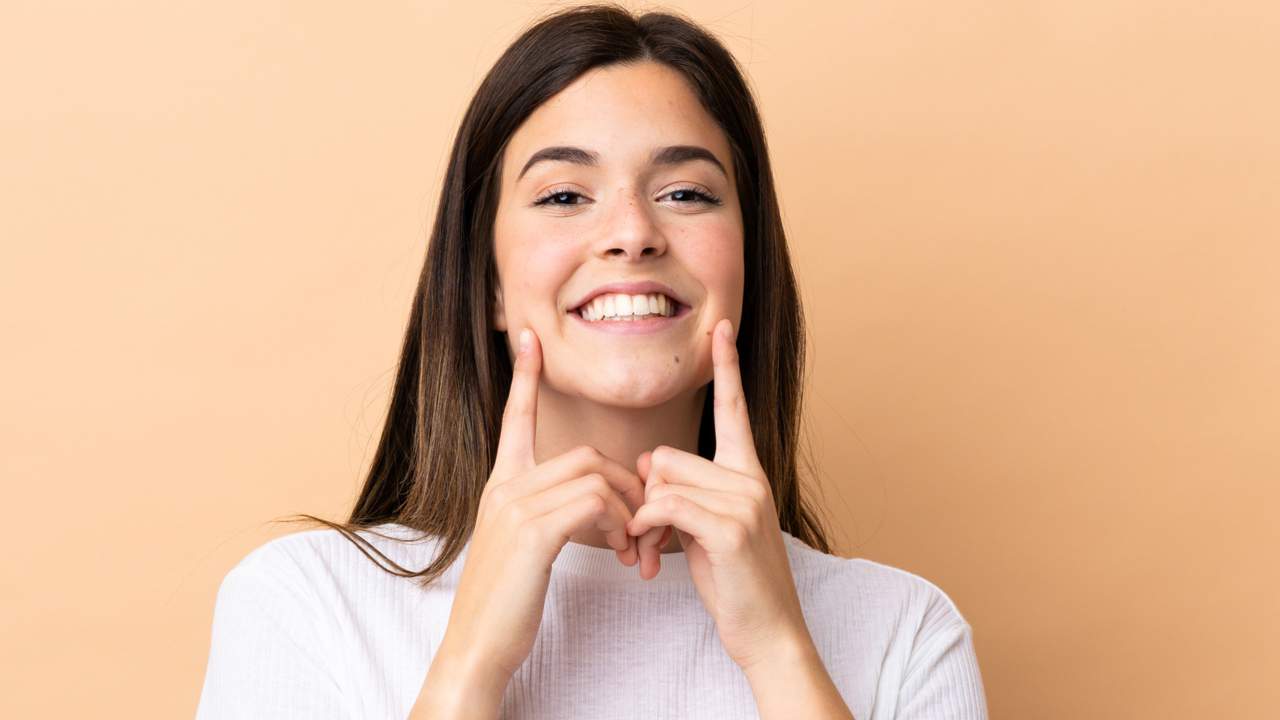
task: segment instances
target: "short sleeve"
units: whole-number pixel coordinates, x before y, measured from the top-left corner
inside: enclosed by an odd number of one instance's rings
[[[230,720],[242,718],[333,719],[349,717],[332,658],[332,648],[314,590],[306,584],[306,577],[283,551],[260,548],[227,573],[218,590],[213,617],[209,657],[196,720]]]
[[[927,611],[916,636],[900,690],[897,720],[988,720],[985,693],[973,642],[972,629],[946,595],[935,588],[936,594]]]

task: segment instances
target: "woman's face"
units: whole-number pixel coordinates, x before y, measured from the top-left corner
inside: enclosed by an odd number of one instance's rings
[[[656,62],[600,67],[587,73],[539,107],[511,137],[503,154],[500,200],[495,219],[494,238],[498,277],[494,322],[497,329],[508,332],[509,348],[521,327],[530,326],[542,342],[544,382],[557,391],[611,405],[638,408],[659,404],[711,381],[711,330],[722,317],[739,327],[744,279],[743,228],[728,140],[678,72]],[[665,285],[680,303],[671,316],[589,319],[580,316],[580,302],[605,284],[652,281]],[[620,315],[627,305],[618,295],[652,297],[652,291],[633,290],[606,294],[587,307],[590,318],[606,309]],[[536,159],[545,148],[566,148],[548,159]]]

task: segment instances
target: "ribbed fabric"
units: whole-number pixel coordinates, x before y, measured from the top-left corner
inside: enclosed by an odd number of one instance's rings
[[[320,528],[284,536],[258,546],[226,574],[217,593],[209,658],[196,718],[404,719],[417,700],[432,658],[442,639],[466,553],[428,590],[382,570],[336,531]],[[554,562],[541,624],[532,652],[505,689],[503,718],[625,720],[670,718],[759,719],[747,678],[725,653],[713,623],[698,597],[683,553],[663,553],[660,575],[649,581],[640,580],[637,567],[622,566],[613,550],[569,542]],[[783,533],[805,620],[826,668],[857,720],[985,719],[988,711],[970,627],[945,592],[916,574],[864,559],[845,559],[822,553]],[[402,566],[420,570],[433,558],[438,541],[394,523],[376,529],[399,540],[360,534]]]

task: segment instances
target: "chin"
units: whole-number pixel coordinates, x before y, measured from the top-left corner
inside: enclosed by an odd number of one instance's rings
[[[675,376],[649,377],[631,374],[596,383],[582,390],[581,395],[585,398],[604,405],[637,409],[652,407],[664,404],[689,389],[688,384]]]

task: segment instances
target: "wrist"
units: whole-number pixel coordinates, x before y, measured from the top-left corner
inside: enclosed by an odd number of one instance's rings
[[[446,718],[497,718],[509,676],[496,670],[491,663],[485,663],[471,653],[454,651],[443,642],[432,660],[420,694],[410,714],[411,720],[440,720]]]
[[[845,718],[853,720],[850,712],[826,668],[810,636],[806,633],[803,637],[796,635],[774,646],[774,650],[751,665],[742,667],[753,693],[759,715],[763,719],[802,717]]]
[[[782,637],[772,645],[770,650],[749,663],[740,664],[742,671],[753,685],[767,678],[775,678],[781,675],[793,674],[801,668],[806,668],[814,662],[821,662],[816,647],[807,633],[791,633]]]

